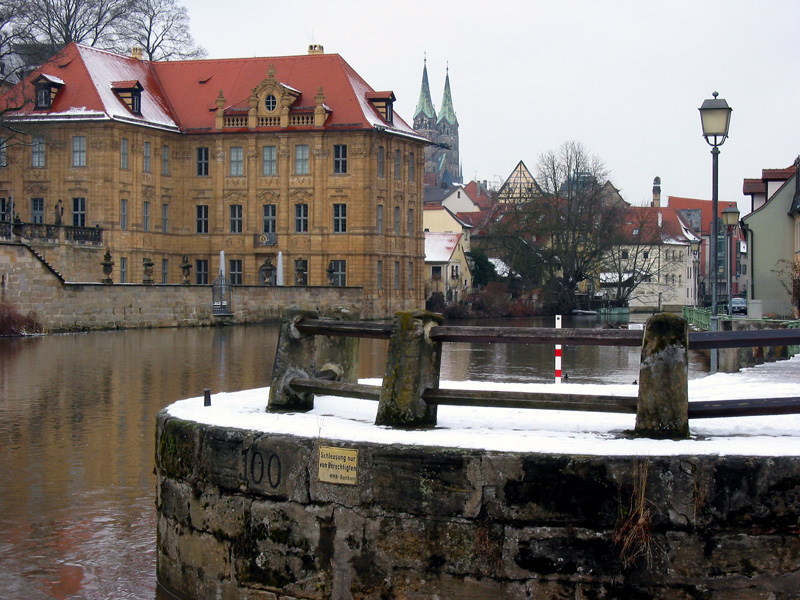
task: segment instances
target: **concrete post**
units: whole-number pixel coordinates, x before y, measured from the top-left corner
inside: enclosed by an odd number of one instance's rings
[[[685,320],[674,315],[662,313],[652,317],[647,321],[642,349],[636,424],[635,430],[637,435],[655,438],[685,439],[689,437],[688,414],[688,325]]]
[[[358,375],[360,338],[356,337],[328,336],[317,336],[317,353],[316,364],[318,371],[332,370],[336,373],[339,381],[350,383],[358,383]],[[324,317],[340,321],[358,321],[361,313],[353,307],[343,306],[333,306],[328,309]]]
[[[308,307],[294,305],[284,309],[275,359],[267,409],[270,412],[305,412],[313,409],[313,393],[295,393],[287,383],[295,377],[308,378],[313,376],[315,370],[316,346],[314,335],[303,335],[296,329],[295,324],[303,319],[317,319],[318,311]]]
[[[428,333],[431,328],[444,322],[442,316],[428,311],[418,310],[396,313],[389,345],[387,362],[382,385],[376,420],[376,424],[404,428],[435,427],[437,411],[435,406],[429,406],[422,400],[421,396],[425,389],[438,389],[441,360],[441,343],[430,340]]]

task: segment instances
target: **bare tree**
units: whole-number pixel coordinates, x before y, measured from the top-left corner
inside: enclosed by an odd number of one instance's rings
[[[577,305],[578,286],[582,281],[595,279],[603,256],[611,247],[624,210],[628,206],[606,179],[608,171],[601,159],[590,154],[582,144],[570,140],[556,150],[540,154],[537,172],[536,191],[530,198],[520,197],[516,202],[499,205],[485,229],[484,239],[491,253],[505,262],[511,270],[512,278],[528,288],[543,286],[546,293],[546,301],[551,309],[563,313],[571,312]]]
[[[539,237],[545,260],[549,301],[553,309],[561,313],[571,312],[577,305],[578,283],[595,278],[603,256],[613,246],[614,234],[621,225],[622,215],[627,205],[612,185],[607,182],[608,170],[600,158],[592,154],[579,142],[567,141],[557,150],[543,153],[539,158],[537,182],[545,193],[545,198],[538,203],[537,229],[542,232]]]
[[[117,27],[130,15],[133,0],[19,0],[24,10],[24,17],[20,20],[19,27],[28,44],[40,44],[56,50],[73,42],[77,42],[108,49],[114,48],[118,39]]]
[[[206,50],[196,44],[190,32],[188,11],[185,7],[179,6],[175,0],[135,0],[131,13],[120,28],[120,34],[122,39],[143,49],[144,58],[155,61],[160,60],[191,59],[200,58],[206,55]]]

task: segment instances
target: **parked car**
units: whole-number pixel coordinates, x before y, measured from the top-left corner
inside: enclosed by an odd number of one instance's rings
[[[731,302],[731,314],[747,314],[747,302],[745,298],[733,298]]]

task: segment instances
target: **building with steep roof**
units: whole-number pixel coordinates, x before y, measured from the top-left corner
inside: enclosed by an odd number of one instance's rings
[[[792,278],[797,276],[800,265],[800,156],[791,169],[763,169],[761,182],[766,198],[762,205],[741,219],[750,251],[748,256],[752,283],[748,290],[748,315],[772,314],[784,317],[798,318],[797,304],[799,299],[791,293],[794,288]],[[778,187],[775,171],[792,172]],[[745,179],[745,191],[749,182],[760,181]]]
[[[155,263],[155,281],[181,283],[181,263],[191,266],[191,283],[208,284],[223,270],[234,285],[271,285],[282,265],[287,286],[358,286],[364,289],[364,315],[381,316],[423,306],[424,237],[422,231],[424,152],[429,143],[393,111],[394,93],[373,90],[343,58],[312,44],[306,56],[152,62],[72,43],[49,60],[2,98],[2,108],[24,100],[24,106],[5,117],[27,134],[19,145],[0,141],[0,200],[25,222],[48,224],[57,201],[64,207],[63,224],[99,232],[116,265],[115,282],[143,282],[145,258]],[[99,281],[99,264],[98,275],[64,276],[71,281]],[[225,250],[226,265],[219,265],[220,250]]]
[[[519,204],[544,197],[544,193],[522,160],[520,160],[501,187],[498,193],[497,198],[498,203],[505,204]]]
[[[453,103],[449,77],[449,66],[446,75],[441,106],[438,117],[432,100],[427,71],[427,60],[425,58],[419,98],[413,120],[414,129],[433,143],[425,151],[424,181],[426,186],[437,187],[462,182],[462,177],[459,153],[459,127]]]

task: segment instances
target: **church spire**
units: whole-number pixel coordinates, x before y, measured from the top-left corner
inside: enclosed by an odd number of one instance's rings
[[[448,64],[440,115],[439,114],[438,122],[445,121],[451,125],[457,125],[457,120],[453,106],[453,104],[450,87],[449,76],[449,66]]]
[[[436,114],[431,97],[427,71],[427,58],[425,57],[420,95],[414,116],[415,121],[421,114],[430,119],[436,120]]]

